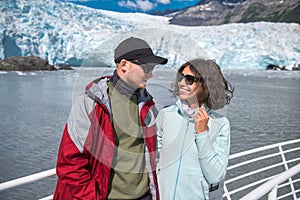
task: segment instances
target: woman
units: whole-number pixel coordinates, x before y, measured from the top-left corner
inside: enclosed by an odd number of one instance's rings
[[[193,200],[205,199],[209,199],[209,191],[215,188],[213,185],[224,179],[228,162],[230,146],[230,126],[227,118],[213,111],[221,108],[230,103],[234,89],[231,85],[224,77],[219,67],[214,61],[202,59],[194,59],[184,64],[179,68],[174,86],[174,94],[179,98],[176,104],[165,108],[160,111],[157,117],[158,159],[158,163],[157,170],[160,195],[160,199],[164,200],[177,199],[189,199]]]

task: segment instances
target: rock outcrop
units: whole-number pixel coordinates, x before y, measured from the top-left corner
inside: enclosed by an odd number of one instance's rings
[[[45,70],[54,71],[52,70],[57,70],[54,66],[50,65],[47,61],[39,57],[31,56],[20,56],[16,57],[11,57],[0,61],[0,71],[30,71]]]

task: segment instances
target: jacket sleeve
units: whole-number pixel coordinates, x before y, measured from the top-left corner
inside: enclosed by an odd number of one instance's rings
[[[208,182],[212,184],[216,183],[220,181],[225,178],[229,158],[230,144],[230,125],[228,119],[224,117],[223,119],[223,123],[213,123],[214,127],[210,127],[207,131],[200,134],[195,134],[195,139],[198,150],[199,161],[204,175]],[[217,135],[214,137],[210,137],[210,135]],[[213,130],[216,133],[212,133]]]
[[[86,105],[86,100],[82,97],[77,99],[76,99],[72,107],[71,112],[64,130],[58,154],[57,164],[56,168],[58,179],[56,190],[54,194],[54,199],[97,199],[99,191],[97,184],[97,182],[93,179],[89,170],[89,153],[85,150],[84,146],[84,142],[88,134],[90,125],[90,121],[88,116],[90,108]]]

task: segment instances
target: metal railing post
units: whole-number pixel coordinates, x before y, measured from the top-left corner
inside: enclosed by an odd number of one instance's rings
[[[278,185],[276,185],[273,190],[269,193],[268,198],[268,200],[276,200],[277,198],[277,191]]]

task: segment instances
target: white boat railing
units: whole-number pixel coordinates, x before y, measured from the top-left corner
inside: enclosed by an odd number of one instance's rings
[[[242,196],[241,200],[253,200],[258,199],[265,195],[267,193],[269,193],[268,198],[270,200],[277,199],[277,195],[278,185],[282,183],[288,179],[289,178],[295,175],[300,172],[300,164],[297,164],[297,165],[291,168],[287,171],[283,172],[277,176],[266,182],[260,186],[243,197]],[[292,189],[293,199],[297,199],[296,192],[293,186]]]
[[[298,165],[300,164],[300,139],[299,139],[289,141],[270,145],[261,147],[235,154],[230,155],[226,178],[224,185],[224,191],[225,193],[223,197],[228,200],[235,199],[240,199],[244,197],[244,199],[262,199],[260,198],[268,199],[267,194],[269,193],[269,200],[273,199],[281,199],[289,197],[288,199],[297,199],[297,192],[300,198],[300,170]],[[246,194],[252,194],[251,198]],[[275,194],[275,198],[271,196]],[[250,191],[254,190],[254,192]]]
[[[5,182],[0,184],[0,192],[7,189],[15,187],[29,183],[30,183],[43,179],[47,178],[56,174],[56,169],[54,168],[46,171],[45,171],[34,174],[20,178]]]
[[[285,198],[294,199],[300,198],[300,139],[299,139],[289,141],[270,145],[234,154],[229,156],[229,165],[226,178],[224,185],[224,194],[223,199],[231,200],[232,199],[244,199],[242,200],[259,199],[263,198],[270,200],[281,199]],[[0,184],[0,192],[4,190],[40,180],[55,175],[55,168],[6,182]],[[40,199],[43,200],[48,200],[53,199],[53,195],[51,195]],[[299,193],[299,198],[297,197],[297,193]]]

